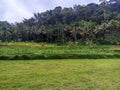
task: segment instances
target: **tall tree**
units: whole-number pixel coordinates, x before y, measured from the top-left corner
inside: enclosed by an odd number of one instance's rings
[[[104,21],[108,21],[106,20],[107,18],[106,9],[107,1],[108,0],[99,0],[100,3],[103,4],[103,9]]]

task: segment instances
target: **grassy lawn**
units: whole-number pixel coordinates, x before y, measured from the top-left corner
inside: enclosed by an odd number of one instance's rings
[[[0,61],[0,90],[120,90],[120,60],[118,59],[98,59],[94,60],[82,59],[80,60],[76,59],[72,59],[70,60],[29,60],[25,61],[21,60],[15,61]]]

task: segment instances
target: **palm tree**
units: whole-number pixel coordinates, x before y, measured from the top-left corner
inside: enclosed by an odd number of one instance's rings
[[[107,18],[106,13],[106,7],[104,6],[106,6],[108,1],[106,0],[99,0],[99,2],[103,4],[103,9],[104,21],[108,21],[105,19]]]

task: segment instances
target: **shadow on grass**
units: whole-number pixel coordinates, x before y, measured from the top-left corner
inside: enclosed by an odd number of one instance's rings
[[[0,56],[0,60],[39,60],[37,59],[42,60],[53,60],[60,59],[58,60],[67,59],[105,59],[116,58],[120,58],[120,55],[119,54],[111,55],[95,54],[97,55],[89,54],[90,55],[84,54],[58,54],[56,55],[7,55],[9,56],[5,55],[7,56],[3,55],[5,56]]]

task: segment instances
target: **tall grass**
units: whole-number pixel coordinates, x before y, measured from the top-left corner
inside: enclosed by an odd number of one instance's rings
[[[18,42],[20,43],[6,43],[8,44],[4,43],[0,44],[0,59],[50,59],[48,58],[53,59],[60,59],[58,58],[64,59],[77,58],[75,59],[80,58],[89,58],[87,59],[96,58],[119,58],[120,56],[120,52],[115,50],[119,48],[119,46],[107,45],[97,45],[99,46],[95,45],[91,46],[87,45],[85,46],[81,45],[77,45],[70,47],[72,46],[67,45],[63,45],[59,46],[55,44],[39,43],[34,43],[26,42],[28,43],[22,42]]]

